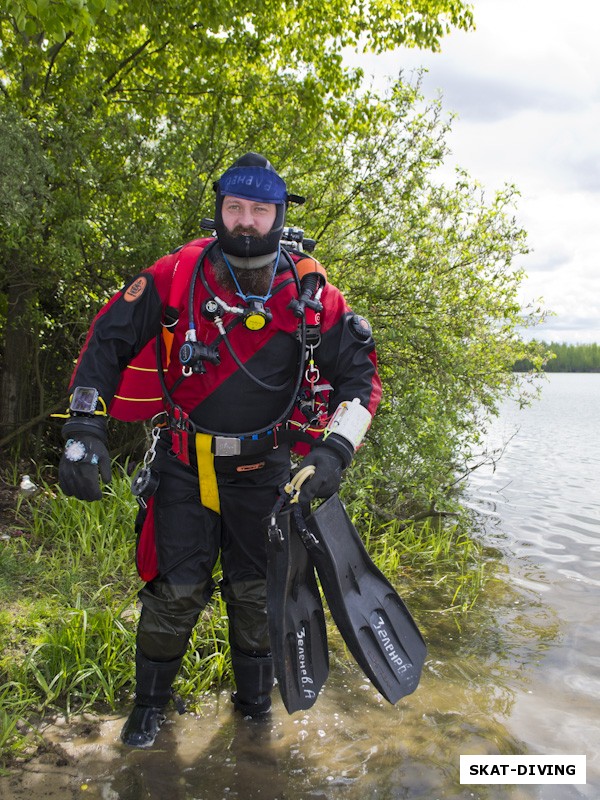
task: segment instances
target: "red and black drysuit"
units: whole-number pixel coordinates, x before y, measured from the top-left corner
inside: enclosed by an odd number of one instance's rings
[[[190,463],[174,455],[171,434],[166,429],[152,466],[161,477],[152,505],[158,574],[144,585],[139,594],[143,607],[138,630],[138,700],[160,706],[169,696],[163,696],[177,671],[200,612],[208,602],[214,589],[212,573],[220,551],[223,574],[221,591],[227,605],[233,666],[239,693],[245,687],[252,703],[271,692],[268,627],[266,616],[266,542],[264,521],[276,501],[278,487],[290,477],[289,445],[276,433],[261,434],[253,443],[251,455],[213,457],[221,513],[206,507],[201,501],[194,447],[189,447]],[[270,299],[266,304],[273,318],[262,330],[249,330],[230,313],[222,316],[230,346],[250,374],[276,391],[266,390],[239,367],[215,325],[201,313],[206,300],[216,295],[232,307],[240,304],[240,298],[216,283],[210,258],[219,258],[218,245],[213,245],[195,282],[193,305],[198,341],[218,348],[220,364],[205,363],[205,373],[182,378],[182,367],[177,356],[190,324],[188,311],[189,283],[173,308],[172,287],[176,270],[190,269],[211,240],[197,240],[162,258],[127,284],[95,317],[74,373],[71,387],[95,387],[109,407],[117,392],[122,373],[143,347],[150,347],[166,323],[174,337],[164,379],[172,399],[201,430],[234,436],[265,429],[289,407],[298,375],[299,320],[287,306],[299,295],[289,256],[282,252]],[[332,386],[330,413],[342,401],[357,398],[373,415],[381,395],[373,339],[349,308],[339,290],[327,282],[321,296],[320,342],[314,352],[316,365]],[[162,677],[144,680],[144,665],[162,665]]]

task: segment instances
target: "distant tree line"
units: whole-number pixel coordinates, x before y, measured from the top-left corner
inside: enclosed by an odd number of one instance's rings
[[[543,367],[544,372],[600,372],[600,344],[571,344],[551,342],[549,345],[542,343],[545,350],[550,351],[550,357]],[[516,361],[513,368],[515,372],[523,372],[530,371],[533,367],[532,362],[527,359],[521,359]]]

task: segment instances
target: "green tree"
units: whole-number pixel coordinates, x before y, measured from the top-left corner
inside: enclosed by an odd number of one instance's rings
[[[483,411],[494,411],[498,398],[511,388],[510,367],[519,355],[540,361],[542,349],[522,343],[515,329],[543,317],[540,309],[524,319],[516,294],[522,274],[513,262],[527,247],[512,214],[516,191],[508,186],[489,202],[471,179],[459,172],[454,186],[439,186],[433,172],[445,157],[447,127],[438,104],[419,112],[419,88],[399,80],[383,98],[360,89],[360,73],[343,69],[341,48],[360,45],[378,50],[404,43],[436,48],[449,25],[470,26],[472,17],[463,4],[429,1],[419,16],[412,3],[291,3],[198,8],[189,1],[127,4],[106,0],[54,3],[30,0],[25,3],[0,1],[2,120],[1,173],[11,191],[1,205],[0,265],[5,314],[3,322],[2,420],[13,425],[59,400],[93,311],[128,277],[163,252],[199,233],[199,219],[212,211],[212,181],[226,163],[245,149],[266,150],[285,174],[290,186],[310,200],[293,218],[319,240],[318,253],[355,308],[369,318],[376,330],[386,396],[371,438],[373,457],[362,462],[371,471],[380,504],[406,514],[419,486],[418,506],[440,497],[441,489],[453,482],[453,470],[479,438]]]
[[[443,186],[436,181],[435,170],[446,156],[448,126],[437,103],[422,111],[419,87],[397,82],[383,102],[361,95],[340,122],[326,129],[322,147],[313,148],[313,175],[298,176],[300,188],[313,199],[303,212],[305,227],[319,239],[319,254],[333,279],[344,291],[356,310],[365,314],[375,329],[385,397],[371,436],[371,458],[362,457],[357,468],[371,474],[357,484],[371,486],[370,495],[382,507],[404,516],[443,501],[460,468],[480,442],[487,415],[496,413],[500,398],[510,392],[521,393],[527,386],[510,372],[515,359],[526,354],[539,371],[548,348],[540,344],[523,342],[518,329],[543,322],[546,313],[540,306],[522,309],[517,293],[524,274],[517,260],[527,252],[526,236],[515,220],[516,190],[509,185],[488,199],[476,182],[459,170],[453,185]]]
[[[113,0],[0,0],[0,175],[11,191],[0,207],[0,313],[1,347],[0,420],[5,435],[58,400],[72,359],[91,314],[124,277],[197,229],[199,219],[209,208],[207,192],[216,173],[234,152],[285,131],[281,143],[289,146],[284,162],[294,160],[318,134],[318,118],[345,114],[344,94],[358,86],[361,74],[343,68],[341,49],[354,46],[380,51],[402,44],[438,49],[441,37],[452,27],[472,28],[471,9],[459,0],[350,3],[346,0],[286,2],[198,4],[189,0],[141,0],[135,4]]]

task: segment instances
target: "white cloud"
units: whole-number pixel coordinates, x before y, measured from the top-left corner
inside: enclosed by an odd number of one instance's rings
[[[600,67],[595,4],[587,0],[572,0],[568,5],[552,0],[479,0],[473,5],[477,28],[473,33],[454,32],[442,42],[442,54],[403,49],[391,54],[350,59],[383,86],[386,78],[422,66],[427,69],[422,88],[429,98],[442,91],[444,109],[458,115],[448,140],[453,154],[445,168],[448,174],[457,163],[493,192],[507,183],[515,183],[522,193],[518,208],[519,222],[527,229],[533,253],[522,260],[529,275],[522,288],[523,303],[539,295],[558,316],[534,334],[566,341],[600,341]]]

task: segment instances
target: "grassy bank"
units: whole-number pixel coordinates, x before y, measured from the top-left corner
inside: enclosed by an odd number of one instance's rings
[[[56,712],[70,714],[91,709],[102,711],[124,708],[132,696],[136,621],[138,616],[136,593],[140,585],[134,566],[135,539],[132,524],[136,507],[125,475],[115,478],[103,502],[85,503],[54,493],[54,487],[42,486],[32,498],[20,502],[14,524],[5,530],[0,547],[0,756],[4,764],[27,756],[43,745],[38,732],[38,721]],[[421,604],[461,613],[469,610],[484,581],[483,559],[478,547],[458,522],[451,525],[431,520],[407,527],[398,522],[379,523],[361,507],[349,507],[376,563],[396,585],[418,618]],[[200,702],[207,689],[231,681],[228,653],[226,612],[218,592],[196,629],[176,687],[190,705]]]

